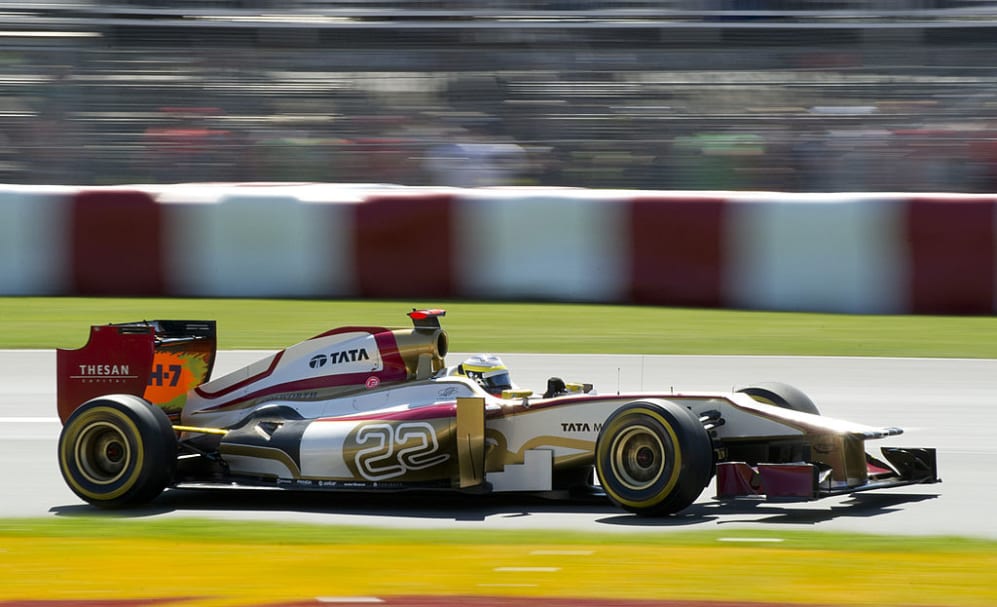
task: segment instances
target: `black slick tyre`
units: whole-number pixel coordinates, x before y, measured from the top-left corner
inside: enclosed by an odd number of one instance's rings
[[[604,423],[597,440],[595,450],[595,467],[600,483],[610,500],[627,511],[646,516],[661,516],[676,513],[691,505],[700,495],[712,476],[714,462],[712,443],[705,428],[691,412],[670,401],[651,399],[629,403],[616,410]]]
[[[101,508],[122,508],[143,505],[159,495],[173,479],[176,468],[177,440],[169,419],[163,411],[138,397],[130,395],[108,395],[86,402],[71,415],[61,431],[58,448],[59,468],[69,488],[84,501]]]
[[[787,384],[776,382],[763,382],[736,391],[747,394],[757,401],[787,409],[816,415],[820,415],[819,409],[805,393],[796,387]]]

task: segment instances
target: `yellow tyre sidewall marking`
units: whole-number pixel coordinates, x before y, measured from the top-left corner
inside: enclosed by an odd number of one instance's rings
[[[59,454],[61,467],[66,472],[65,476],[72,489],[78,493],[98,501],[108,501],[118,498],[133,488],[141,474],[144,463],[144,443],[138,428],[128,415],[111,407],[102,406],[91,409],[72,422]],[[110,422],[121,426],[120,429],[127,439],[134,441],[134,448],[129,450],[133,453],[134,463],[130,462],[125,465],[132,467],[127,477],[119,481],[120,487],[109,492],[96,492],[82,485],[77,479],[76,471],[81,466],[73,455],[74,468],[70,468],[67,453],[76,451],[77,441],[87,426],[95,422]]]
[[[630,500],[619,495],[609,486],[603,485],[603,489],[622,505],[638,508],[651,507],[663,501],[671,492],[678,481],[682,465],[682,456],[680,444],[671,423],[662,416],[658,411],[648,408],[637,408],[628,410],[627,414],[613,421],[613,425],[607,432],[615,433],[617,425],[627,421],[633,415],[643,414],[656,420],[661,424],[672,443],[673,459],[671,474],[666,483],[652,498],[645,500]]]
[[[771,405],[773,406],[785,408],[781,405],[768,398],[761,396],[750,394],[749,395],[752,399],[763,404]]]

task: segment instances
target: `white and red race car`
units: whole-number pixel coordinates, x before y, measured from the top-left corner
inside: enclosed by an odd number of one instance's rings
[[[882,459],[866,454],[865,441],[902,433],[899,428],[879,428],[823,417],[804,393],[783,384],[761,384],[735,392],[662,392],[600,395],[584,384],[569,384],[552,377],[544,395],[509,388],[495,395],[472,377],[447,368],[448,337],[440,322],[444,310],[413,310],[411,328],[351,326],[334,329],[280,351],[246,367],[209,381],[216,349],[214,321],[154,321],[94,326],[83,349],[57,351],[58,409],[63,423],[58,450],[59,467],[70,488],[85,501],[104,508],[137,506],[150,501],[167,488],[259,487],[293,490],[350,491],[446,490],[483,493],[525,492],[564,496],[602,492],[619,507],[645,516],[677,513],[692,504],[715,476],[718,498],[757,497],[803,500],[908,484],[938,482],[934,448],[882,448]]]

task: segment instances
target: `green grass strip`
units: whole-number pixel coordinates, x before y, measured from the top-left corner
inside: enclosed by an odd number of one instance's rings
[[[774,549],[786,549],[874,551],[957,552],[964,554],[997,554],[997,540],[944,536],[902,536],[833,532],[740,529],[730,530],[648,532],[644,531],[595,533],[558,530],[525,530],[397,529],[357,526],[323,525],[306,523],[225,521],[220,519],[178,518],[133,519],[107,513],[94,516],[44,519],[24,518],[0,519],[0,537],[97,538],[175,539],[186,536],[197,537],[207,542],[220,541],[249,544],[291,544],[295,545],[373,543],[504,544],[539,543],[566,545],[611,543],[617,545],[680,547],[711,545],[728,538],[775,539],[781,540],[770,545]]]
[[[583,304],[447,302],[435,301],[356,301],[199,299],[21,298],[0,298],[0,348],[76,348],[85,342],[89,325],[159,318],[218,320],[220,349],[277,349],[342,325],[411,326],[404,314],[414,307],[444,307],[449,311],[443,322],[451,337],[451,351],[674,354],[997,358],[997,316],[869,316],[691,309]]]

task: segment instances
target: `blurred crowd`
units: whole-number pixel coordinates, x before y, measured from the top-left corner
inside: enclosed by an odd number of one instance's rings
[[[200,181],[316,181],[468,186],[525,185],[665,189],[755,189],[797,191],[997,191],[997,26],[982,13],[962,21],[963,4],[989,9],[993,3],[902,3],[928,7],[905,22],[892,15],[833,25],[790,12],[792,23],[750,13],[751,2],[699,2],[699,8],[736,8],[737,21],[717,19],[715,11],[694,22],[656,19],[504,22],[494,17],[452,21],[452,14],[380,25],[300,18],[289,24],[253,13],[252,3],[237,2],[219,17],[203,14],[187,23],[149,7],[191,6],[189,2],[132,2],[121,3],[148,12],[87,14],[81,6],[44,22],[0,32],[0,182],[44,184],[162,183]],[[693,2],[671,3],[671,9],[688,11]],[[825,2],[828,12],[855,4]],[[645,10],[653,2],[632,2]]]

